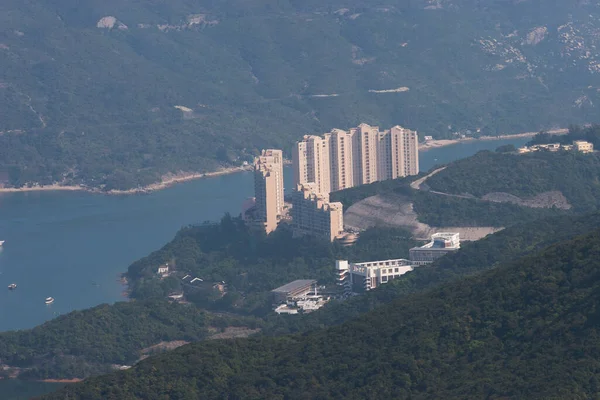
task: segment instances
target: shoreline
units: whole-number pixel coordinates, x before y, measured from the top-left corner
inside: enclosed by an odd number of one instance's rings
[[[419,144],[419,151],[427,151],[432,149],[444,147],[471,141],[482,140],[500,140],[513,138],[534,137],[538,132],[523,132],[525,133],[511,134],[505,134],[497,136],[484,136],[477,138],[470,137],[459,139],[436,139],[425,142]],[[547,133],[554,135],[562,135],[568,133],[568,129],[564,128],[559,129],[548,130]]]
[[[7,193],[39,192],[50,191],[81,191],[91,193],[109,195],[128,195],[149,193],[167,188],[179,183],[205,178],[225,175],[247,171],[251,171],[251,166],[242,166],[238,167],[233,167],[223,168],[215,171],[203,173],[186,173],[170,174],[164,175],[161,181],[146,186],[123,190],[115,190],[103,191],[99,189],[78,185],[63,185],[57,184],[27,187],[17,188],[0,188],[0,194]]]
[[[64,185],[56,184],[17,188],[0,188],[0,195],[6,193],[42,192],[47,191],[80,191],[89,193],[109,195],[121,195],[144,194],[168,188],[176,184],[199,179],[249,171],[253,170],[251,165],[222,168],[215,171],[202,173],[195,172],[191,173],[182,172],[173,174],[165,174],[160,181],[141,187],[124,190],[114,190],[104,191],[100,189],[79,185]],[[526,132],[515,134],[505,134],[497,136],[484,136],[477,138],[470,137],[459,139],[435,139],[418,144],[418,149],[421,153],[429,150],[477,140],[497,140],[526,137],[534,137],[538,132]],[[551,134],[558,135],[566,134],[568,129],[563,128],[545,131]],[[284,160],[285,166],[292,163],[288,160]]]
[[[235,173],[251,171],[252,167],[249,165],[247,166],[233,167],[223,168],[216,171],[201,173],[190,173],[168,174],[163,177],[160,182],[158,182],[142,187],[124,190],[112,190],[105,192],[95,190],[91,190],[94,192],[103,193],[111,195],[126,195],[142,193],[148,193],[168,188],[178,183],[205,178],[226,175]]]

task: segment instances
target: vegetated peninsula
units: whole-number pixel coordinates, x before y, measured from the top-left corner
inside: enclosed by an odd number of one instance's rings
[[[598,152],[584,153],[572,149],[553,151],[543,150],[520,154],[512,145],[494,151],[482,151],[473,156],[437,168],[416,178],[377,183],[332,194],[332,200],[343,202],[345,210],[345,223],[356,228],[363,228],[376,225],[401,227],[411,230],[416,237],[423,238],[435,227],[468,230],[472,228],[493,230],[524,221],[530,221],[554,215],[591,212],[599,209],[600,205],[600,159]],[[553,136],[542,133],[533,138],[532,143],[554,141],[571,144],[573,140],[588,139],[592,143],[600,144],[597,136],[600,131],[598,125],[587,128],[572,127],[567,135]]]
[[[318,330],[304,335],[224,341],[189,345],[142,362],[129,370],[91,379],[64,388],[41,399],[95,399],[224,398],[381,398],[528,398],[533,399],[593,397],[598,391],[595,371],[599,368],[596,308],[600,283],[597,272],[600,267],[600,230],[554,245],[535,255],[519,259],[477,276],[446,284],[429,291],[401,298],[362,317],[337,327]]]
[[[377,0],[278,2],[232,0],[202,4],[186,1],[89,0],[74,7],[71,2],[1,2],[0,60],[3,72],[0,82],[0,182],[6,187],[25,187],[36,184],[125,190],[154,184],[169,174],[198,174],[241,165],[264,147],[290,149],[292,142],[303,134],[353,126],[363,122],[385,126],[400,124],[436,138],[455,138],[454,134],[498,135],[595,121],[600,83],[597,54],[598,5],[592,2],[545,2],[541,0],[506,2],[465,0],[403,1],[393,5]]]
[[[506,229],[477,242],[463,243],[461,251],[444,257],[428,267],[418,268],[375,291],[343,302],[334,301],[315,313],[287,318],[273,314],[270,290],[294,280],[310,278],[326,285],[335,283],[335,260],[346,259],[355,262],[406,257],[409,249],[419,242],[404,228],[379,226],[363,231],[354,246],[348,247],[309,237],[294,238],[285,223],[269,235],[254,229],[240,218],[227,215],[218,222],[185,227],[163,248],[132,264],[127,273],[131,296],[135,302],[100,307],[67,315],[32,330],[0,334],[0,359],[8,368],[6,373],[32,379],[61,378],[83,378],[113,369],[117,366],[132,365],[162,342],[183,343],[211,338],[223,328],[232,327],[269,335],[303,332],[345,322],[402,297],[497,266],[538,250],[544,246],[588,232],[600,225],[597,212],[597,178],[600,174],[597,155],[566,151],[517,154],[509,147],[499,152],[484,152],[419,176],[380,182],[334,193],[345,205],[352,205],[372,196],[385,195],[403,196],[413,202],[420,218],[437,218],[443,223],[500,221]],[[507,204],[483,198],[490,193],[506,193],[525,201],[547,191],[559,191],[568,207],[534,207],[522,204]],[[187,305],[168,304],[169,299],[182,299]],[[136,314],[135,324],[127,318]]]
[[[212,299],[191,287],[183,289],[191,304],[169,304],[163,290],[145,293],[152,298],[111,305],[103,305],[84,311],[76,311],[29,330],[0,333],[0,358],[5,376],[26,379],[81,379],[133,365],[145,357],[186,343],[215,338],[254,334],[271,336],[310,331],[347,322],[404,296],[422,292],[448,282],[487,270],[525,255],[534,253],[549,245],[589,232],[600,225],[600,213],[580,217],[568,216],[551,218],[511,227],[477,242],[463,243],[461,250],[440,259],[428,267],[420,268],[368,293],[342,301],[333,301],[321,309],[305,315],[281,316],[272,312],[268,301],[261,307],[250,308],[244,299],[266,299],[269,290],[283,282],[294,279],[301,270],[302,277],[316,276],[321,267],[333,278],[334,262],[322,258],[321,250],[307,253],[303,258],[305,267],[297,259],[294,271],[278,253],[273,253],[261,244],[273,244],[264,238],[254,243],[263,248],[260,262],[242,270],[237,266],[239,276],[253,282],[268,275],[272,265],[280,265],[278,278],[268,278],[266,287],[234,287],[233,282],[229,286],[231,293],[226,299],[212,292]],[[383,249],[403,245],[396,230],[381,230],[361,237],[354,254],[343,254],[352,261],[378,254],[382,257],[395,255],[382,253]],[[174,241],[152,257],[157,263],[163,251],[182,265],[195,246],[188,235],[179,235]],[[204,261],[195,268],[217,268],[230,261],[227,253],[210,252],[204,255]],[[223,249],[239,244],[239,237],[219,236]],[[278,238],[279,247],[290,248],[299,244],[295,240]],[[161,279],[153,273],[145,276],[145,281],[154,280],[158,285],[144,284],[161,290]],[[206,281],[223,277],[204,274]],[[223,228],[213,226],[208,229],[215,232]],[[362,253],[370,248],[372,253]]]
[[[346,322],[392,302],[504,264],[554,243],[587,233],[600,225],[598,213],[579,215],[584,212],[598,210],[595,205],[583,200],[595,196],[593,176],[598,176],[598,158],[596,154],[583,154],[567,151],[514,154],[514,148],[503,148],[496,152],[482,152],[470,158],[419,176],[380,182],[335,193],[345,204],[354,204],[369,196],[393,193],[416,201],[422,193],[458,202],[467,201],[485,205],[505,204],[477,198],[461,198],[467,193],[470,197],[485,196],[490,188],[499,190],[494,176],[529,175],[520,187],[507,182],[502,188],[514,196],[528,197],[514,188],[526,187],[534,191],[561,190],[571,207],[567,210],[539,208],[548,214],[529,215],[515,214],[512,221],[504,220],[507,228],[480,241],[463,244],[458,252],[445,256],[429,266],[416,269],[369,293],[342,301],[332,301],[320,310],[309,314],[289,317],[275,315],[272,310],[271,290],[292,280],[310,278],[327,285],[335,282],[335,260],[345,259],[355,262],[406,257],[408,250],[417,243],[409,231],[401,228],[379,226],[363,231],[354,246],[348,247],[309,237],[294,238],[285,223],[269,236],[257,231],[239,218],[227,215],[219,222],[185,227],[166,246],[131,265],[127,274],[134,302],[100,307],[63,316],[31,330],[0,334],[0,357],[5,375],[33,379],[81,379],[118,368],[128,368],[146,356],[181,344],[217,337],[233,336],[240,332],[271,336],[316,330]],[[441,174],[448,174],[446,180],[456,180],[456,189],[438,186],[437,180]],[[473,194],[460,186],[466,178],[479,182]],[[537,210],[523,205],[510,204],[520,210]],[[188,304],[170,304],[170,300],[183,301]],[[430,215],[443,214],[432,207]],[[453,218],[464,220],[466,215],[456,214]],[[469,211],[470,203],[461,210]],[[558,214],[551,218],[539,218]]]
[[[499,203],[510,203],[532,208],[553,208],[561,210],[572,210],[576,212],[588,212],[598,209],[600,202],[600,158],[595,154],[583,154],[565,151],[555,153],[544,151],[527,154],[513,154],[497,153],[486,151],[464,160],[460,160],[427,179],[427,185],[431,194],[444,193],[448,197],[457,196]]]

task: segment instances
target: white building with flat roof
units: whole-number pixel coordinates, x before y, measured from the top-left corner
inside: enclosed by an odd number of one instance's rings
[[[409,250],[409,257],[411,262],[415,265],[423,265],[431,263],[446,254],[456,251],[460,248],[460,238],[459,233],[451,232],[440,232],[432,235],[430,242],[420,247],[416,247]]]
[[[289,298],[306,296],[312,289],[316,285],[317,281],[310,279],[306,279],[304,280],[296,280],[286,284],[271,291],[273,302],[276,304],[285,302]]]
[[[587,141],[575,140],[572,145],[560,144],[561,143],[540,144],[534,145],[527,147],[528,146],[521,147],[517,150],[519,154],[529,153],[538,151],[543,150],[554,152],[558,152],[559,150],[570,151],[574,151],[584,153],[589,153],[593,152],[593,144]]]
[[[593,144],[589,142],[585,141],[573,141],[573,146],[576,151],[584,153],[589,153],[593,152]]]
[[[359,292],[368,291],[376,288],[381,285],[401,276],[408,272],[412,271],[414,267],[409,260],[403,259],[389,259],[391,260],[371,261],[359,263],[350,263],[346,260],[336,260],[337,281],[339,285],[345,286],[347,292]]]

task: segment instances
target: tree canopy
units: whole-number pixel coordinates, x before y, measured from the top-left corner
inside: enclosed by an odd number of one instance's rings
[[[158,181],[165,173],[204,172],[249,161],[262,147],[283,148],[289,156],[292,142],[305,134],[355,126],[362,122],[388,127],[398,124],[441,139],[463,134],[493,136],[596,120],[600,78],[596,72],[597,22],[588,16],[598,13],[594,2],[512,2],[461,0],[443,0],[433,8],[428,0],[403,0],[391,5],[379,0],[348,1],[232,0],[218,2],[110,0],[64,1],[3,1],[0,7],[0,60],[3,72],[0,82],[0,182],[13,187],[37,183],[81,184],[108,189],[125,189]],[[567,27],[581,40],[571,41],[557,29]]]
[[[401,298],[364,316],[343,325],[302,335],[193,344],[142,362],[131,370],[89,379],[82,383],[69,386],[42,399],[87,399],[240,398],[284,398],[297,399],[320,398],[515,398],[548,399],[593,397],[598,391],[595,372],[600,366],[598,334],[599,324],[596,308],[600,291],[600,230],[552,246],[539,253],[516,260],[480,275],[446,284],[432,290]]]

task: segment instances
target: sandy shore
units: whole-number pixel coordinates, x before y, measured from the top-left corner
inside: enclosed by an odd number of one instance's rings
[[[0,188],[0,193],[36,192],[43,191],[84,191],[94,193],[116,195],[126,195],[143,193],[147,193],[167,188],[178,183],[194,180],[202,178],[218,176],[251,170],[251,166],[236,167],[224,168],[213,172],[201,173],[186,173],[170,174],[163,176],[161,181],[147,186],[129,189],[130,190],[117,190],[103,191],[99,189],[80,186],[68,186],[56,184],[18,188]]]
[[[112,190],[104,193],[117,195],[128,194],[146,193],[164,189],[175,184],[198,179],[202,178],[218,176],[235,173],[246,171],[250,171],[253,167],[249,166],[243,166],[241,167],[233,167],[221,169],[217,171],[204,173],[185,173],[165,175],[160,182],[155,183],[144,187],[125,190]]]
[[[59,383],[75,383],[80,382],[84,379],[77,378],[73,378],[71,379],[48,379],[40,380],[40,382]]]
[[[497,140],[513,138],[531,137],[535,136],[538,132],[523,132],[525,133],[513,134],[507,134],[496,136],[483,136],[479,138],[472,138],[472,137],[460,139],[446,139],[432,140],[419,144],[419,151],[426,151],[435,148],[443,147],[460,143],[477,140]],[[559,135],[568,133],[568,129],[557,129],[546,131],[549,133],[555,135]]]
[[[53,184],[51,185],[41,185],[29,187],[15,188],[0,188],[0,193],[36,192],[43,191],[84,191],[93,193],[117,195],[126,195],[146,193],[164,189],[176,184],[207,177],[211,177],[251,170],[252,166],[245,166],[224,168],[216,171],[204,173],[189,173],[183,172],[175,174],[169,174],[162,177],[161,181],[142,187],[134,188],[126,190],[117,190],[103,191],[99,189],[80,186]],[[419,144],[419,151],[426,151],[432,149],[475,140],[494,140],[523,137],[532,137],[539,132],[526,132],[517,134],[493,136],[484,136],[479,138],[449,139],[444,139],[432,140]],[[555,135],[568,133],[568,129],[556,129],[547,131],[547,132]],[[285,159],[284,164],[289,165],[292,161]]]
[[[56,184],[52,185],[36,186],[29,187],[15,188],[0,188],[0,193],[10,193],[23,192],[46,191],[77,191],[90,190],[80,186],[64,186]]]

